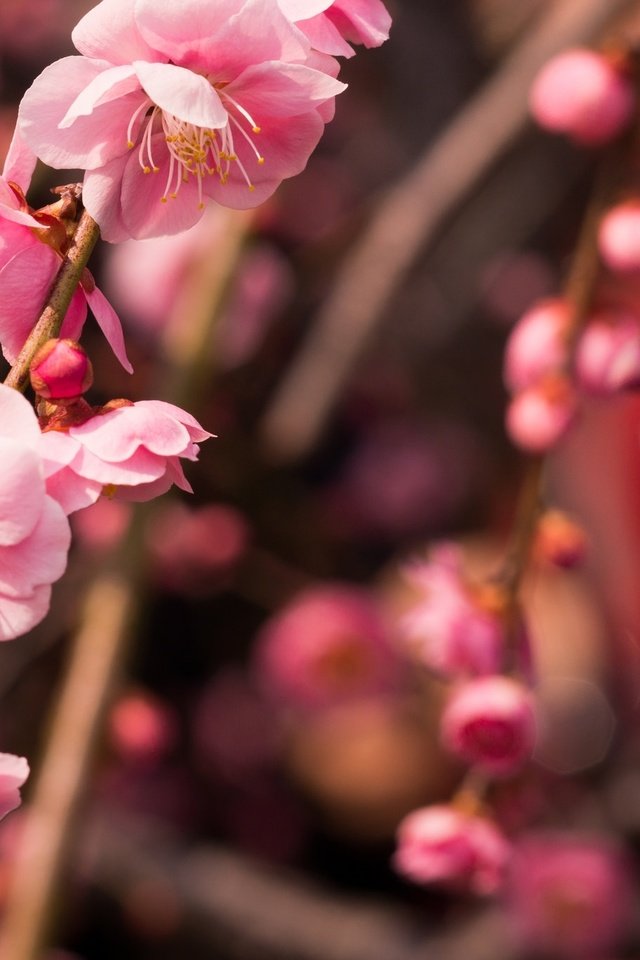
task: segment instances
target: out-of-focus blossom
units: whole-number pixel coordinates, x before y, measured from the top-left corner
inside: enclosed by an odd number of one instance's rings
[[[29,777],[29,766],[27,760],[23,757],[19,757],[12,754],[0,753],[0,819],[21,805],[20,789]]]
[[[131,504],[101,496],[97,501],[90,506],[74,513],[72,524],[74,543],[80,543],[86,549],[100,552],[109,550],[117,544],[126,530],[131,519],[132,508]]]
[[[510,854],[510,845],[494,824],[486,818],[467,815],[450,806],[437,805],[422,808],[408,815],[398,826],[397,847],[393,862],[396,870],[411,881],[420,884],[439,884],[458,891],[468,890],[477,894],[493,894],[501,888]]]
[[[320,707],[387,691],[396,687],[398,679],[398,662],[390,644],[387,627],[373,597],[364,590],[343,584],[334,583],[311,588],[300,594],[267,622],[258,635],[254,656],[254,669],[261,685],[270,695],[285,705],[304,707]]]
[[[508,905],[517,932],[528,948],[558,957],[580,960],[608,955],[625,931],[630,915],[632,888],[628,870],[619,850],[602,840],[559,833],[544,833],[528,837],[516,846],[508,888]]]
[[[577,344],[575,359],[575,372],[579,385],[587,392],[603,396],[611,395],[622,389],[640,385],[640,322],[637,316],[628,312],[607,311],[590,318]]]
[[[554,299],[537,304],[522,316],[513,329],[506,344],[504,377],[507,388],[512,392],[521,390],[534,386],[546,375],[561,369],[567,358],[567,350],[565,336],[570,317],[569,305],[564,300]]]
[[[640,270],[640,203],[637,199],[615,205],[606,213],[601,222],[598,236],[599,248],[602,258],[611,270],[623,272],[631,272]]]
[[[309,42],[282,14],[275,0],[226,0],[212,4],[207,0],[187,0],[178,5],[168,0],[103,0],[82,19],[73,32],[74,43],[83,56],[63,58],[46,69],[27,92],[20,107],[19,124],[23,136],[40,158],[55,168],[80,167],[87,170],[82,199],[107,240],[117,242],[131,236],[138,238],[174,234],[199,221],[207,199],[241,209],[255,206],[271,195],[282,180],[301,172],[333,112],[333,99],[345,86],[333,77],[339,67],[331,58],[311,59]]]
[[[587,49],[573,49],[560,54],[551,59],[538,74],[531,89],[530,104],[533,115],[542,126],[552,131],[565,133],[582,145],[597,145],[605,143],[621,132],[630,119],[634,105],[634,95],[630,80],[602,55]]]
[[[151,499],[165,492],[174,484],[191,493],[191,488],[184,474],[180,459],[197,460],[199,449],[197,444],[211,436],[190,414],[171,404],[160,401],[115,401],[98,414],[78,425],[47,430],[42,435],[42,449],[46,464],[47,488],[69,513],[93,503],[105,488],[107,493],[124,499],[140,501]]]
[[[133,691],[124,695],[112,706],[108,719],[108,729],[112,744],[122,758],[133,763],[154,763],[163,759],[175,744],[177,737],[177,718],[167,704],[160,699],[144,691]]]
[[[241,513],[227,504],[210,504],[197,508],[189,508],[178,503],[168,505],[155,522],[149,536],[149,543],[156,576],[163,586],[184,594],[198,596],[209,592],[218,586],[222,577],[229,573],[242,558],[249,540],[249,532],[247,524]]]
[[[402,618],[400,628],[404,638],[420,659],[431,669],[446,676],[470,674],[490,674],[498,671],[503,649],[504,628],[499,616],[483,599],[482,594],[474,591],[464,577],[460,551],[453,543],[441,543],[432,552],[428,561],[415,563],[404,568],[407,578],[421,595],[414,607]]]
[[[449,751],[467,763],[492,776],[508,776],[516,772],[532,755],[535,743],[536,731],[535,716],[530,692],[521,684],[507,677],[498,675],[471,680],[463,684],[454,692],[443,713],[441,724],[442,742]]]
[[[527,452],[537,454],[545,453],[557,444],[560,439],[566,434],[574,420],[576,413],[576,397],[574,389],[567,378],[558,376],[551,376],[536,385],[523,390],[515,395],[508,406],[506,416],[506,429],[512,441]]]
[[[543,513],[538,522],[533,547],[533,555],[536,559],[545,561],[559,567],[570,569],[580,564],[584,558],[587,550],[587,536],[582,526],[565,513],[559,510],[548,510]]]
[[[43,399],[53,399],[57,402],[68,399],[75,399],[88,390],[93,381],[93,372],[91,363],[86,353],[77,341],[60,339],[50,339],[36,353],[30,365],[30,379],[33,390]]]
[[[42,620],[48,610],[52,583],[62,575],[66,567],[70,536],[69,524],[59,504],[46,492],[40,430],[32,407],[18,392],[0,384],[0,460],[2,464],[0,475],[0,640],[8,640],[25,633]]]

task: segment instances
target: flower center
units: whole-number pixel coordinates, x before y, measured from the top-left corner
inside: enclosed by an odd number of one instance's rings
[[[250,191],[256,190],[248,171],[236,151],[236,140],[239,135],[248,145],[261,166],[265,161],[252,138],[260,133],[260,128],[247,110],[224,90],[225,84],[214,84],[227,111],[228,120],[224,128],[210,129],[189,123],[163,110],[147,98],[131,115],[127,132],[127,147],[132,150],[138,144],[138,162],[143,174],[160,172],[154,157],[154,150],[157,145],[152,142],[154,133],[162,132],[169,155],[169,165],[165,187],[160,200],[164,203],[178,196],[181,186],[193,177],[197,180],[199,207],[204,207],[202,183],[206,177],[215,176],[223,186],[228,180],[234,163]],[[145,117],[135,142],[133,138],[134,126],[143,113]]]

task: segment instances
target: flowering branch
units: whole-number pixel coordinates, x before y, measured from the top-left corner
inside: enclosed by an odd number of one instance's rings
[[[44,309],[4,382],[8,386],[24,392],[29,378],[29,367],[37,350],[48,340],[58,336],[66,313],[93,250],[100,235],[99,227],[87,212],[83,211],[72,239],[71,244],[59,271]]]

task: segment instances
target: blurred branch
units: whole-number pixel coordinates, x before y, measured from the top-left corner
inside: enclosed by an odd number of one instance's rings
[[[144,557],[145,532],[153,517],[153,504],[138,506],[127,535],[88,589],[63,688],[53,713],[51,731],[31,804],[27,808],[20,848],[7,899],[0,941],[0,956],[14,960],[39,960],[48,932],[76,825],[76,818],[99,739],[103,719],[126,652],[134,621],[138,618],[143,603],[145,562]],[[167,328],[175,330],[189,328],[182,339],[166,349],[173,365],[162,394],[165,400],[179,404],[191,394],[208,347],[221,302],[252,219],[250,215],[229,211],[225,240],[226,249],[213,262],[207,257],[198,263],[190,280],[188,324],[184,316],[188,296],[186,292]]]
[[[435,238],[440,228],[526,126],[528,90],[536,73],[548,58],[567,46],[593,40],[635,0],[564,0],[551,6],[482,88],[411,171],[383,196],[364,234],[344,260],[332,290],[313,322],[307,339],[265,415],[261,427],[262,441],[273,456],[285,462],[303,456],[313,448],[350,374],[390,302],[394,291],[406,276],[420,251]]]

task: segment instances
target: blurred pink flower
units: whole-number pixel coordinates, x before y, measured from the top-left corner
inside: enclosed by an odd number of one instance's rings
[[[199,452],[197,444],[211,436],[190,414],[171,404],[160,401],[116,402],[117,406],[107,408],[78,425],[62,429],[44,430],[41,443],[45,464],[48,491],[57,499],[68,513],[89,505],[103,492],[128,500],[143,501],[157,496],[169,489],[174,483],[182,489],[192,492],[180,463],[180,457],[196,461]]]
[[[600,253],[607,266],[613,271],[628,272],[634,272],[640,270],[640,203],[636,198],[616,205],[609,209],[602,219],[599,230],[598,242]]]
[[[511,850],[510,844],[491,821],[482,817],[467,815],[450,806],[436,805],[417,810],[405,817],[398,827],[396,852],[393,859],[393,864],[398,873],[417,884],[440,884],[458,891],[468,890],[477,894],[493,894],[501,887]]]
[[[541,833],[532,835],[520,842],[515,850],[506,901],[515,927],[526,947],[549,955],[577,960],[606,956],[624,933],[631,915],[632,884],[627,867],[618,849],[602,840],[559,833]]]
[[[333,583],[308,589],[297,596],[265,624],[257,637],[253,665],[261,685],[270,695],[288,705],[303,707],[321,707],[390,690],[398,683],[398,662],[390,644],[385,622],[372,596],[362,589],[344,584]]]
[[[48,610],[52,583],[62,575],[66,567],[70,538],[69,524],[59,505],[46,492],[39,423],[31,406],[17,391],[0,384],[0,459],[2,466],[0,477],[0,640],[8,640],[25,633],[42,620]]]
[[[504,630],[499,617],[480,602],[465,579],[462,569],[461,553],[453,543],[441,542],[432,552],[428,561],[416,562],[405,567],[405,574],[410,583],[422,594],[398,625],[406,642],[422,662],[435,672],[448,676],[495,673],[499,668],[503,648]]]
[[[154,764],[165,758],[176,742],[178,734],[177,717],[169,705],[156,696],[141,690],[132,690],[121,697],[111,708],[107,723],[112,745],[124,760],[137,764]]]
[[[235,208],[251,208],[270,196],[282,180],[302,171],[331,114],[333,99],[345,86],[333,77],[339,67],[330,57],[321,59],[322,70],[311,67],[309,42],[281,13],[276,0],[184,0],[178,5],[171,0],[103,0],[82,19],[73,32],[74,43],[83,56],[63,58],[46,69],[27,92],[20,107],[19,122],[21,134],[40,158],[55,168],[80,167],[86,170],[83,198],[88,211],[100,225],[103,237],[110,241],[173,234],[192,226],[201,216],[207,198]]]
[[[551,375],[538,383],[515,394],[506,411],[505,424],[507,432],[513,443],[532,454],[544,454],[555,446],[566,434],[574,422],[577,412],[577,396],[572,383],[566,377]]]
[[[561,370],[567,359],[567,349],[565,334],[570,318],[570,311],[568,303],[560,299],[541,301],[524,313],[512,329],[505,348],[504,377],[507,388],[513,392],[535,386],[541,378],[550,373]]]
[[[0,753],[0,819],[21,805],[20,789],[26,781],[29,775],[29,766],[27,760],[23,757],[19,757],[12,754]]]
[[[516,772],[532,756],[536,735],[536,725],[531,693],[521,683],[504,676],[497,675],[472,680],[461,685],[448,701],[441,720],[441,735],[444,746],[465,762],[492,776],[508,776]]]
[[[640,385],[640,319],[634,313],[618,310],[607,310],[590,317],[576,346],[575,361],[575,374],[580,387],[590,393],[603,396],[610,396],[623,389]]]

